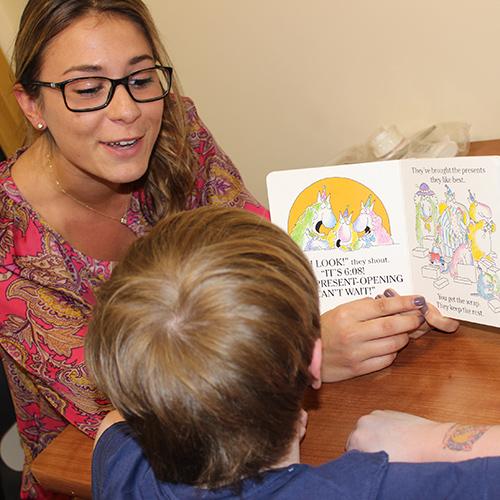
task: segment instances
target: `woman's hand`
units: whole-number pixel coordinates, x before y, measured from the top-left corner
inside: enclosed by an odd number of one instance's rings
[[[435,306],[429,303],[426,303],[418,310],[411,311],[403,314],[422,314],[426,320],[417,329],[409,333],[410,337],[415,339],[423,335],[433,328],[447,333],[455,332],[459,326],[459,322],[450,318],[444,317]],[[384,297],[393,297],[400,296],[392,289],[387,289],[384,293]]]
[[[396,357],[398,352],[408,343],[410,336],[419,336],[434,327],[447,332],[454,332],[458,327],[458,322],[443,317],[435,307],[426,303],[422,296],[400,296],[388,289],[383,296],[377,299],[365,298],[341,305],[323,314],[322,319],[323,358],[322,373],[323,381],[330,382],[343,380],[382,369],[390,365]]]
[[[415,330],[409,334],[410,337],[415,339],[423,335],[432,329],[434,329],[448,333],[452,333],[457,330],[459,326],[459,322],[450,318],[444,317],[434,305],[427,303],[428,308],[424,315],[425,321]]]

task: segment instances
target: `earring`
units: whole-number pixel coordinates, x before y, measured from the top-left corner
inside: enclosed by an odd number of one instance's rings
[[[45,127],[44,123],[40,122],[36,125],[36,126],[38,130],[43,130]]]

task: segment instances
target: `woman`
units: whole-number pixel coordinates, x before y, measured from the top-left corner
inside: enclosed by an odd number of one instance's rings
[[[32,460],[69,423],[92,436],[110,405],[88,379],[83,358],[83,342],[96,290],[110,275],[113,262],[118,261],[132,241],[147,232],[164,214],[211,204],[241,207],[267,216],[265,209],[246,191],[239,174],[199,119],[191,101],[181,97],[167,58],[147,8],[138,0],[29,0],[22,17],[14,52],[16,83],[13,91],[34,133],[27,148],[0,166],[1,229],[0,332],[1,353],[15,403],[18,424],[26,456],[21,498],[49,498],[29,473]],[[375,301],[367,298],[336,309],[324,316],[325,355],[327,362],[324,380],[338,380],[387,366],[408,341],[408,331],[428,328],[423,316],[426,308],[414,297],[394,297]],[[426,314],[427,321],[450,331],[457,324],[441,317],[432,306]]]

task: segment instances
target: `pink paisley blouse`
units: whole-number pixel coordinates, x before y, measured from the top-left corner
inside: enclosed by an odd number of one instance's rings
[[[31,461],[70,423],[92,437],[101,420],[110,408],[108,402],[89,381],[84,362],[84,340],[96,290],[111,274],[111,262],[94,259],[78,251],[47,225],[23,197],[11,177],[10,169],[20,154],[0,164],[0,351],[15,406],[18,426],[26,458],[23,475],[21,498],[63,498],[42,490],[30,472]],[[183,99],[190,124],[190,143],[199,161],[199,165],[194,188],[185,208],[190,209],[212,204],[244,208],[267,217],[267,211],[246,190],[239,173],[230,160],[218,146],[199,118],[193,103],[188,99]],[[139,237],[148,231],[148,225],[141,209],[145,202],[143,192],[139,191],[133,194],[127,217],[127,226]]]

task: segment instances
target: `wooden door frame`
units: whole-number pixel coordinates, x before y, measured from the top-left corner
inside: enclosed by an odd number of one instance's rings
[[[12,92],[13,80],[10,68],[4,53],[0,49],[0,146],[6,156],[13,154],[17,149],[23,145],[25,137],[25,124],[16,100]]]

